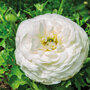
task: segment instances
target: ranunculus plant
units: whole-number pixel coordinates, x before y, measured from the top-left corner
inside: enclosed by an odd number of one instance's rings
[[[64,17],[60,15],[54,14],[44,14],[46,15],[41,15],[34,18],[23,21],[19,26],[16,36],[16,51],[15,49],[16,62],[21,68],[25,73],[27,77],[38,82],[48,85],[60,83],[61,81],[66,80],[73,77],[81,68],[84,62],[84,61],[88,54],[89,46],[89,41],[88,37],[83,29],[78,25],[69,19]]]

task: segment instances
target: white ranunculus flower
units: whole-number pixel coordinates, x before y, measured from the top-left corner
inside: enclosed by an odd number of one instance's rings
[[[72,21],[71,20],[60,15],[54,14],[44,14],[46,15],[41,15],[34,18],[23,21],[19,26],[16,36],[16,51],[15,49],[16,62],[21,68],[25,73],[27,77],[38,82],[48,85],[60,83],[61,81],[66,80],[74,76],[81,68],[84,61],[88,54],[89,46],[89,41],[87,36],[85,32],[82,28]]]

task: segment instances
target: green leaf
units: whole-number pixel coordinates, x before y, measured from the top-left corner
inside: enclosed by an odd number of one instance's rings
[[[11,71],[9,75],[10,78],[11,76],[16,75],[20,80],[21,78],[21,77],[23,74],[20,70],[18,66],[14,65],[13,65],[11,69]]]
[[[5,40],[4,39],[0,42],[0,46],[4,47],[5,49]]]
[[[32,90],[31,86],[30,89],[26,89],[30,87],[26,84],[23,85],[20,85],[18,88],[18,90]]]
[[[89,62],[90,62],[90,57],[86,58],[85,63],[84,61],[85,64]]]
[[[78,90],[81,90],[80,84],[78,80],[75,78],[75,85]]]
[[[48,1],[42,4],[39,3],[35,4],[34,5],[38,11],[39,10],[41,12],[42,12]]]
[[[71,81],[69,79],[65,85],[66,88],[70,86],[71,85]]]
[[[90,68],[89,66],[86,70],[86,71],[90,76]]]
[[[57,85],[53,87],[52,90],[72,90],[74,89],[70,87],[66,88],[63,86],[58,85],[57,87]]]
[[[33,81],[32,85],[34,89],[35,90],[39,90],[39,89],[36,83]]]
[[[90,78],[86,78],[86,80],[90,85]]]
[[[59,7],[58,14],[62,14],[63,10],[63,5],[64,7],[65,0],[61,0],[60,6]]]
[[[1,68],[0,69],[0,74],[4,74],[5,69]]]
[[[14,75],[10,78],[9,83],[10,85],[14,90],[18,88],[20,84],[21,85],[27,84],[27,82],[21,79],[20,79],[15,75]]]
[[[33,16],[30,12],[30,11],[23,10],[23,12],[24,12],[29,15],[32,16]]]
[[[28,90],[34,90],[31,88],[27,88],[29,89],[25,89]]]
[[[0,22],[4,22],[3,16],[1,14],[0,17]]]
[[[80,25],[82,25],[87,21],[88,21],[90,17],[86,16],[88,17],[84,17],[81,21],[80,19]]]
[[[2,56],[0,54],[0,67],[1,65],[5,66],[6,63],[5,62]]]
[[[38,86],[39,90],[49,90],[50,88],[42,84],[39,84]]]
[[[0,77],[3,77],[2,73],[1,75],[0,73]]]

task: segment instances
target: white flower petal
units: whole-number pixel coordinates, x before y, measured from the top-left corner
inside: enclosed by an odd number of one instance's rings
[[[15,49],[16,62],[21,68],[25,73],[27,77],[38,82],[48,85],[60,83],[61,81],[66,80],[72,77],[81,69],[82,65],[88,54],[89,46],[89,40],[85,32],[82,28],[72,21],[71,20],[60,15],[54,14],[44,14],[46,15],[41,15],[34,18],[23,21],[19,26],[16,36],[16,51]]]

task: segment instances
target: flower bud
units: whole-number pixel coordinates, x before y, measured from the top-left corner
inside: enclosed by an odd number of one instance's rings
[[[17,20],[17,15],[15,11],[11,8],[9,8],[5,14],[5,19],[9,22],[16,22]]]
[[[13,22],[17,21],[17,16],[16,16],[12,14],[7,14],[5,17],[5,19],[9,22]]]

